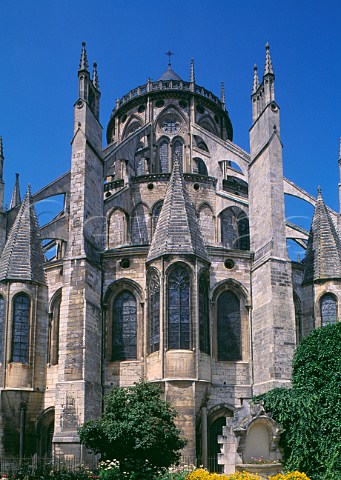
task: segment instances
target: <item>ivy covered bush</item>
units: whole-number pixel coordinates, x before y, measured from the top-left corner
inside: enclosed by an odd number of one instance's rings
[[[314,330],[306,337],[297,348],[293,360],[292,389],[275,389],[257,398],[256,401],[262,400],[266,411],[282,426],[281,445],[284,452],[283,459],[286,471],[299,470],[306,473],[311,480],[341,480],[341,322]],[[286,477],[274,477],[278,480]]]

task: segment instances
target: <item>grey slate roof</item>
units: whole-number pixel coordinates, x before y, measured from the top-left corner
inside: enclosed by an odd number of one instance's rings
[[[14,280],[33,281],[45,283],[45,276],[43,268],[44,258],[41,242],[41,238],[37,219],[33,204],[31,199],[30,190],[28,189],[20,208],[5,245],[0,261],[0,280]]]
[[[168,68],[161,76],[158,80],[182,80],[181,77],[178,76],[171,67],[169,64]]]
[[[319,191],[316,204],[310,232],[306,254],[304,262],[304,282],[306,282],[323,279],[341,278],[341,242],[333,222],[326,206],[324,202],[320,191]]]
[[[147,260],[148,261],[167,254],[193,254],[209,261],[208,255],[198,223],[195,210],[188,193],[178,160],[175,160],[174,166],[156,228],[151,244]]]

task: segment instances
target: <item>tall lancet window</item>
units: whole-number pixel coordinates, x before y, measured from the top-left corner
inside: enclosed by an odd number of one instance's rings
[[[227,361],[232,361],[241,360],[241,325],[240,302],[236,295],[230,291],[226,291],[219,296],[217,304],[217,330],[218,352],[218,360]]]
[[[113,305],[113,316],[112,339],[112,361],[121,360],[119,361],[135,359],[137,358],[137,306],[135,297],[129,290],[123,290],[115,299]]]
[[[50,315],[50,320],[49,343],[49,347],[48,362],[52,365],[57,365],[59,362],[59,332],[60,318],[61,294],[59,294],[54,300],[52,304]]]
[[[180,140],[176,140],[173,144],[173,163],[176,158],[178,159],[181,166],[183,166],[183,145],[181,141]]]
[[[149,328],[149,352],[151,353],[159,350],[160,346],[160,284],[159,277],[155,271],[151,273],[148,284],[148,306]]]
[[[176,265],[171,271],[168,278],[168,349],[190,349],[190,277],[187,269],[181,265]]]
[[[169,172],[169,146],[167,140],[162,140],[159,146],[159,165],[160,171],[161,173],[165,173]]]
[[[205,271],[200,277],[199,282],[199,337],[200,351],[206,354],[210,355],[210,344],[209,313],[208,284],[208,275]]]
[[[4,341],[4,334],[5,314],[5,303],[4,299],[1,295],[0,298],[0,363],[3,363],[3,359]]]
[[[325,326],[329,324],[333,324],[336,323],[337,319],[337,301],[334,295],[329,293],[328,293],[324,295],[323,295],[320,302],[322,322],[322,326]]]
[[[12,335],[12,342],[11,361],[13,362],[28,363],[29,343],[29,334],[30,312],[30,301],[27,295],[23,294],[19,294],[14,298],[13,305],[13,312]]]

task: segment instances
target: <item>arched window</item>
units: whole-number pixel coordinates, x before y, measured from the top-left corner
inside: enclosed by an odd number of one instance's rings
[[[168,279],[168,349],[190,349],[190,279],[189,274],[186,268],[180,265],[178,265],[171,270]]]
[[[215,242],[215,224],[212,210],[209,205],[205,204],[200,207],[199,212],[199,226],[205,242],[206,244],[213,245]]]
[[[322,295],[322,297],[320,303],[321,312],[322,326],[325,326],[329,324],[333,324],[337,322],[337,301],[334,295],[329,293]]]
[[[163,201],[159,201],[154,205],[152,213],[152,228],[154,234],[156,227],[159,217],[163,203]]]
[[[59,294],[54,300],[52,304],[50,316],[49,335],[49,343],[48,362],[52,365],[57,365],[59,362],[59,332],[60,318],[61,294]]]
[[[176,140],[173,144],[173,164],[176,157],[178,160],[180,165],[182,166],[183,164],[183,145],[181,141],[180,140]]]
[[[114,248],[126,244],[126,231],[127,227],[126,216],[124,212],[119,209],[115,209],[112,213],[109,218],[108,233],[108,248]]]
[[[218,360],[227,361],[232,361],[241,360],[241,325],[240,302],[236,295],[230,291],[225,291],[219,296],[217,304],[217,330],[218,352]]]
[[[209,282],[207,273],[206,272],[200,275],[199,282],[199,339],[200,351],[206,354],[210,355],[210,341],[209,318],[209,309],[208,288]]]
[[[245,212],[237,207],[227,207],[221,214],[221,240],[223,245],[229,248],[242,250],[246,251],[250,249],[249,222]]]
[[[159,350],[160,346],[160,283],[158,275],[154,271],[150,277],[148,285],[148,306],[149,328],[149,352],[151,353]]]
[[[160,171],[161,173],[165,173],[169,172],[169,146],[167,140],[162,140],[159,146],[159,159]]]
[[[197,173],[201,175],[208,176],[208,172],[207,167],[205,163],[201,158],[198,157],[194,159],[196,163],[197,171]]]
[[[138,245],[145,244],[149,243],[150,229],[150,216],[148,210],[145,205],[139,204],[135,209],[132,216],[131,223],[131,237],[132,243]]]
[[[136,120],[133,120],[127,127],[124,133],[124,138],[125,138],[132,134],[143,126],[141,122]]]
[[[302,312],[301,303],[300,299],[296,293],[294,292],[293,296],[294,302],[295,316],[296,336],[296,344],[298,345],[300,342],[302,338]]]
[[[129,290],[123,290],[115,299],[113,305],[112,343],[112,360],[128,360],[137,358],[137,306],[135,297]]]
[[[5,302],[3,297],[1,295],[0,298],[0,363],[3,363],[3,353],[4,335],[5,313]]]
[[[12,346],[11,359],[12,362],[28,363],[29,332],[30,314],[30,301],[27,295],[23,294],[18,294],[15,298],[13,302]]]

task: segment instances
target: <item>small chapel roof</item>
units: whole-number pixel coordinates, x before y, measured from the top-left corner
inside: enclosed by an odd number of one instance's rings
[[[45,276],[43,268],[44,258],[41,242],[41,238],[37,219],[31,196],[29,187],[10,232],[0,259],[0,280],[37,281],[35,282],[45,283]]]
[[[305,268],[304,273],[304,282],[314,281],[322,279],[341,278],[341,242],[330,214],[323,200],[320,189],[319,189],[312,222],[304,264]]]
[[[178,159],[175,159],[173,169],[155,231],[151,244],[148,256],[148,261],[167,254],[189,254],[196,255],[209,262],[208,255],[200,229],[193,204],[189,196]]]
[[[158,80],[182,80],[180,76],[172,69],[170,64],[168,64],[168,67],[166,71],[162,74]]]

